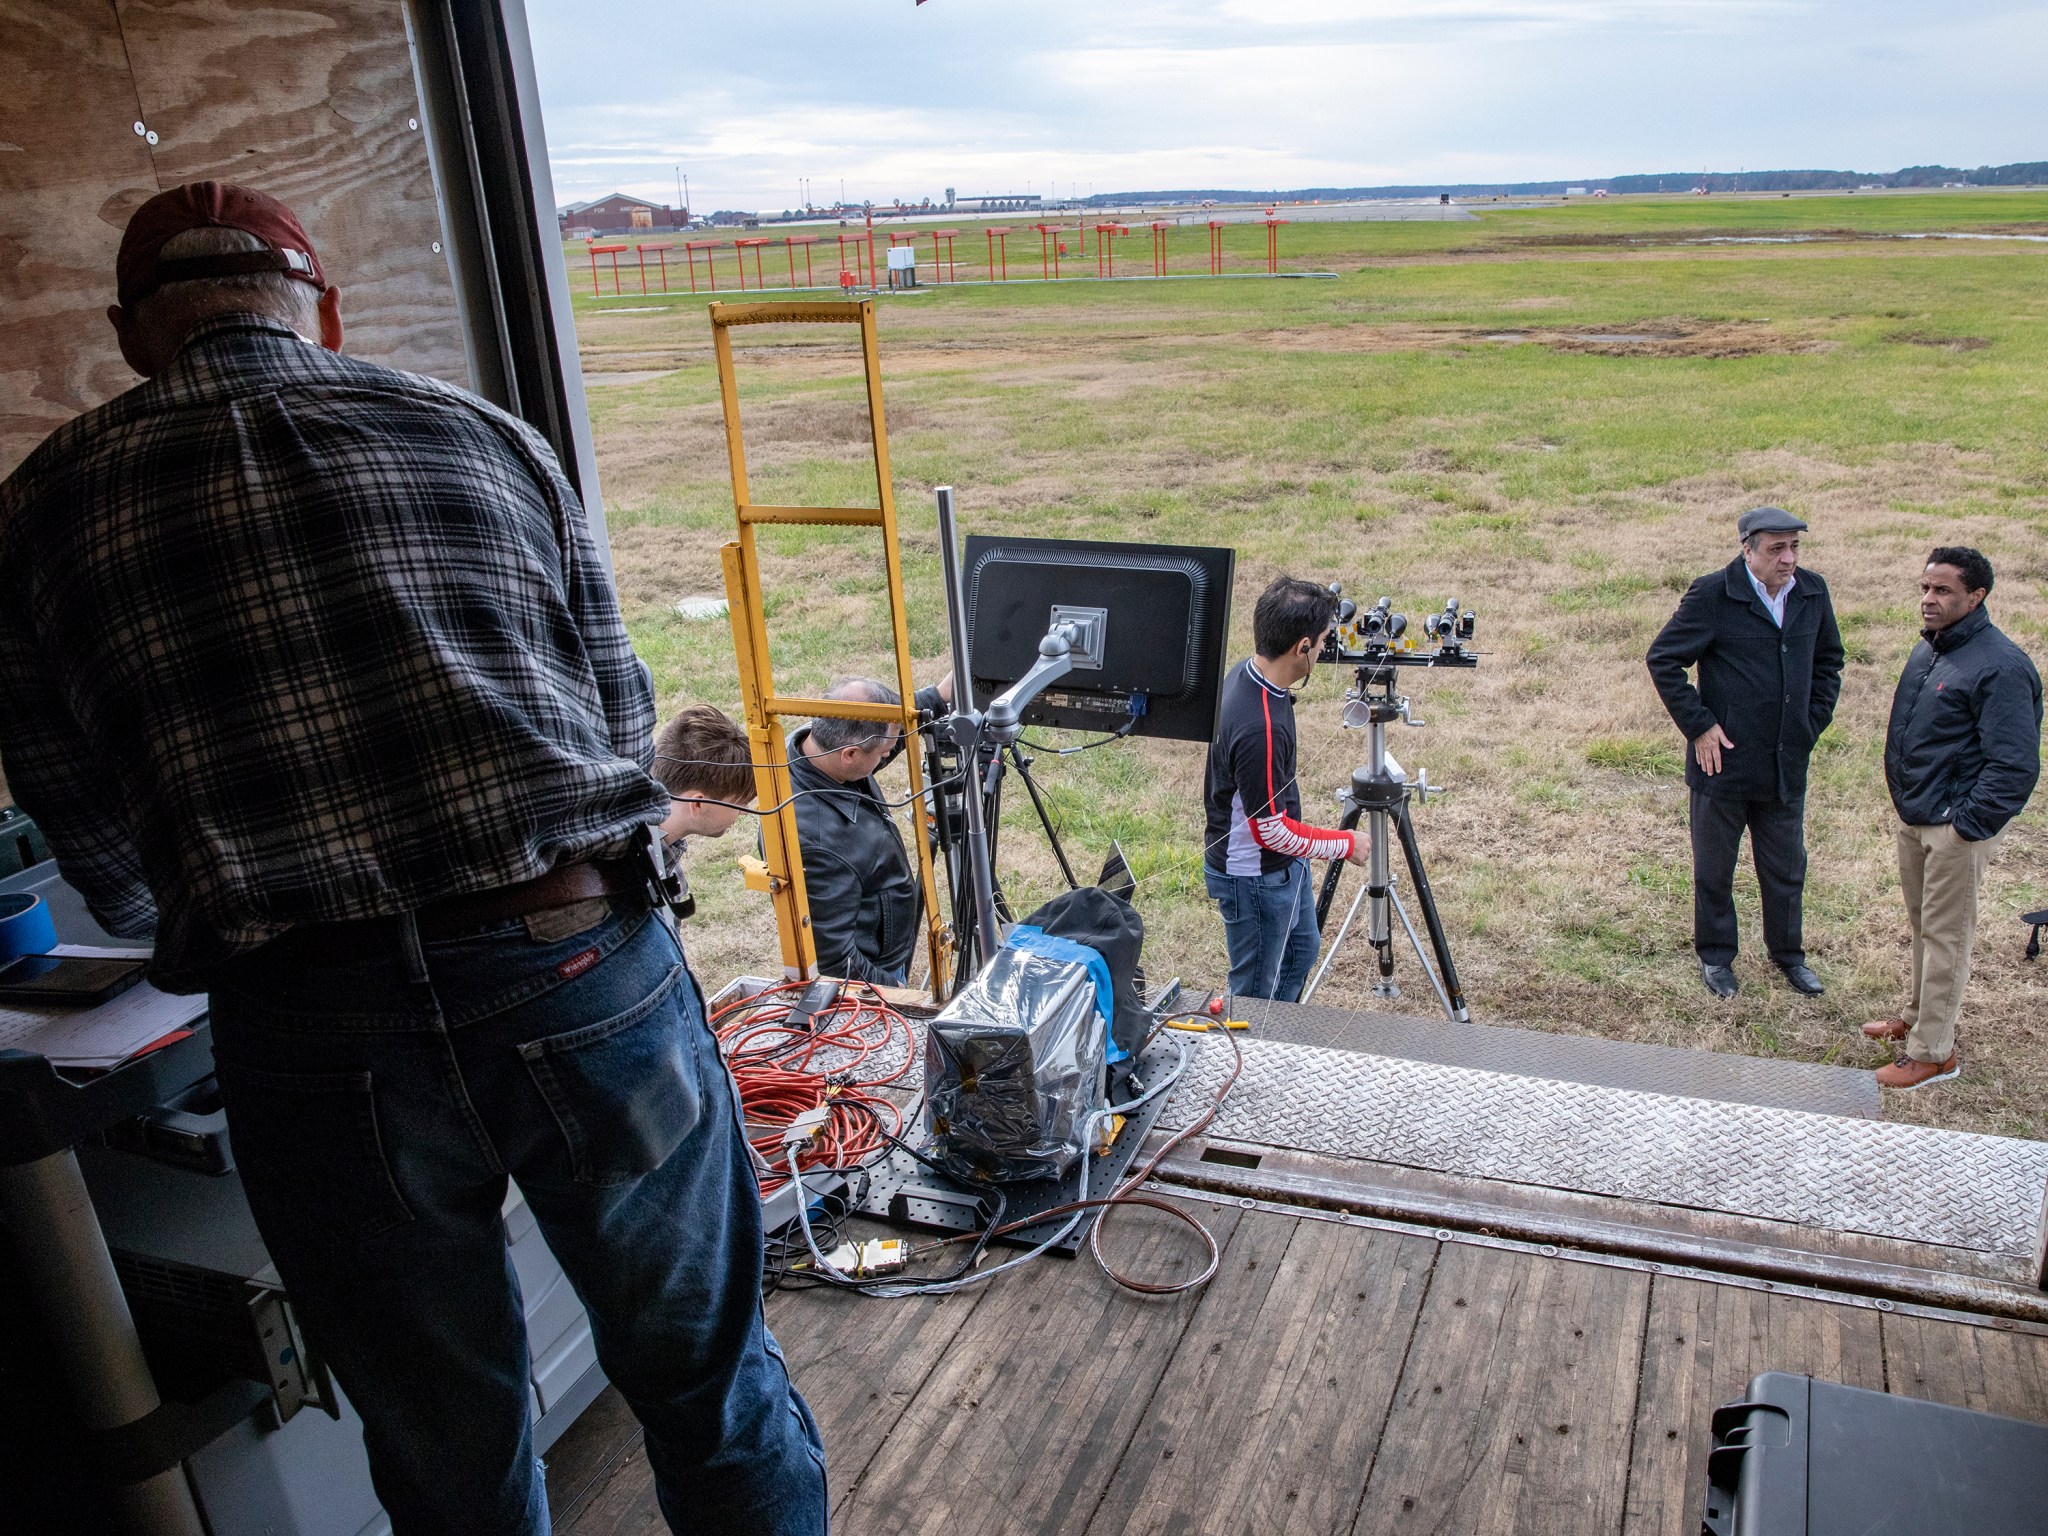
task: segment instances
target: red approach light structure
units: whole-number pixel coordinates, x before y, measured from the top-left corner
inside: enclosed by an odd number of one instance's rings
[[[1094,226],[1098,238],[1097,257],[1098,277],[1114,278],[1114,241],[1116,237],[1129,235],[1129,227],[1113,223],[1102,223]]]
[[[1059,260],[1065,249],[1064,243],[1059,237],[1066,232],[1066,226],[1040,223],[1032,226],[1041,236],[1041,251],[1042,277],[1051,280],[1057,280],[1060,276]]]
[[[1211,220],[1207,224],[1209,240],[1209,271],[1211,276],[1221,276],[1223,272],[1223,233],[1227,226],[1225,221]]]
[[[994,281],[1007,281],[1007,264],[1006,243],[1007,235],[1016,231],[1010,226],[991,226],[986,229],[989,251],[989,265],[990,279]],[[1000,261],[1000,276],[998,265]]]
[[[649,292],[645,267],[645,257],[650,251],[656,253],[658,262],[660,292],[667,293],[665,262],[666,253],[674,247],[669,243],[654,243],[650,244],[636,244],[634,248],[638,262],[643,296]]]
[[[934,243],[934,282],[957,282],[954,247],[959,230],[936,230],[928,231]]]
[[[839,263],[842,273],[842,288],[858,286],[861,280],[864,249],[867,259],[866,279],[867,286],[874,287],[872,259],[872,231],[860,232],[840,231],[837,236],[839,248]],[[845,282],[844,277],[850,271],[855,281],[850,284]],[[850,268],[847,259],[849,246],[853,254]]]
[[[744,255],[748,250],[752,250],[756,258],[756,289],[765,289],[765,280],[762,270],[762,248],[771,243],[771,237],[736,238],[734,245],[738,260],[740,289],[746,291]]]
[[[610,258],[615,294],[621,291],[619,285],[618,254],[630,248],[624,243],[599,245],[593,242],[588,245],[593,281],[593,296],[601,292],[601,279],[598,257],[604,255]]]
[[[1278,228],[1290,221],[1274,218],[1272,209],[1268,209],[1264,222],[1267,234],[1267,248],[1268,274],[1277,275],[1278,239]]]
[[[1164,277],[1167,272],[1167,235],[1175,226],[1171,221],[1155,221],[1150,224],[1154,276]]]
[[[785,237],[789,275],[789,285],[793,291],[797,286],[793,257],[800,246],[803,250],[806,258],[805,287],[815,286],[812,270],[812,259],[810,247],[818,243],[822,237],[815,235]]]
[[[685,249],[692,293],[697,292],[696,270],[698,254],[702,253],[707,276],[708,290],[716,293],[715,252],[723,243],[715,239],[685,241]]]

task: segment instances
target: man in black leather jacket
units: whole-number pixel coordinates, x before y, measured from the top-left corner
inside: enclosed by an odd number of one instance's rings
[[[1733,967],[1738,937],[1732,885],[1740,841],[1748,833],[1762,897],[1762,925],[1769,956],[1796,991],[1813,996],[1824,988],[1806,962],[1803,940],[1804,808],[1809,756],[1831,719],[1840,691],[1844,652],[1826,582],[1800,564],[1799,538],[1807,524],[1783,509],[1769,506],[1748,510],[1737,520],[1742,552],[1728,566],[1695,580],[1647,654],[1648,669],[1670,715],[1686,737],[1694,890],[1694,942],[1704,985],[1719,997],[1733,996],[1739,986]],[[1697,684],[1685,675],[1696,666]]]
[[[820,975],[903,986],[915,951],[922,896],[912,860],[873,774],[897,754],[900,733],[896,725],[826,717],[814,720],[790,739],[789,758],[804,880]],[[894,704],[900,696],[878,680],[855,678],[835,683],[824,697]],[[943,709],[947,689],[921,689],[913,702],[924,711]]]
[[[1913,971],[1910,998],[1898,1016],[1864,1025],[1866,1036],[1903,1043],[1899,1059],[1876,1074],[1883,1086],[1910,1089],[1959,1075],[1955,1028],[1969,974],[1981,884],[2008,822],[2024,808],[2039,778],[2042,687],[2037,670],[2024,652],[1991,623],[1984,604],[1995,578],[1989,561],[1974,548],[1944,547],[1932,550],[1921,579],[1923,637],[1909,657],[1895,693],[1885,747],[1886,783],[1899,819],[1897,843],[1903,892],[1913,936]]]

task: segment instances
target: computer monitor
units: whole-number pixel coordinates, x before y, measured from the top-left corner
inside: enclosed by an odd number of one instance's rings
[[[981,708],[1026,673],[1038,658],[1038,643],[1057,620],[1077,620],[1089,631],[1091,652],[1022,711],[1025,724],[1113,732],[1137,716],[1132,734],[1207,743],[1214,733],[1227,645],[1235,553],[1232,549],[1052,539],[969,536],[963,573],[970,666],[976,706]]]

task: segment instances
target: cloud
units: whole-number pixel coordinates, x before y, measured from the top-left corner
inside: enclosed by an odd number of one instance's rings
[[[740,11],[643,0],[528,0],[557,190],[564,201],[620,188],[672,200],[679,165],[699,209],[791,207],[807,177],[816,197],[936,199],[942,192],[1207,186],[1271,187],[1564,177],[1701,167],[1833,166],[1874,170],[1930,160],[1972,164],[2044,157],[2030,63],[2048,49],[2048,16],[1962,0],[1933,15],[1917,0],[1544,0],[936,0],[917,8],[907,0],[785,0]]]

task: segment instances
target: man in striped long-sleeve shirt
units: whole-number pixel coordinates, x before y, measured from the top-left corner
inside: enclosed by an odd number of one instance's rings
[[[1232,670],[1224,684],[1216,737],[1210,747],[1205,788],[1207,819],[1204,880],[1224,919],[1230,964],[1229,989],[1236,996],[1292,1001],[1298,998],[1320,944],[1309,860],[1342,858],[1362,865],[1368,844],[1355,833],[1307,825],[1301,820],[1292,688],[1307,679],[1335,617],[1338,599],[1328,588],[1282,575],[1259,598],[1254,615],[1255,653]]]

